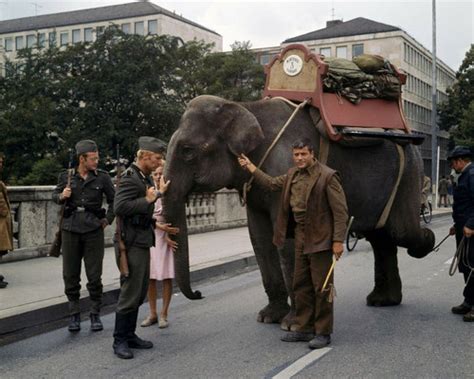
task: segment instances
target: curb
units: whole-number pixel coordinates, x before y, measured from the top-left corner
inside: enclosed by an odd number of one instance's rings
[[[50,305],[40,308],[0,319],[0,346],[1,346],[48,331],[64,327],[68,322],[69,317],[68,302],[63,300],[59,303]],[[247,252],[235,256],[219,260],[196,266],[190,273],[191,284],[198,284],[206,280],[238,275],[243,272],[255,270],[257,266],[256,256],[251,252]],[[106,315],[114,312],[120,289],[118,283],[104,286],[102,315]],[[89,309],[90,298],[87,296],[80,299],[80,305],[81,309]],[[81,319],[87,319],[89,316],[88,312],[81,313]],[[173,290],[178,290],[176,286]]]

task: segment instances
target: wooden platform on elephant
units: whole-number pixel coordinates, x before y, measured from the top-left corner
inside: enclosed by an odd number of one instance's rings
[[[336,94],[323,91],[323,78],[327,74],[329,66],[324,61],[324,57],[320,55],[311,53],[303,44],[292,44],[288,46],[265,67],[266,81],[264,92],[264,97],[283,97],[290,100],[301,102],[309,99],[310,104],[318,109],[324,122],[328,136],[331,140],[338,141],[346,134],[357,135],[361,133],[361,128],[365,136],[370,136],[371,130],[378,129],[377,136],[390,136],[395,135],[396,138],[406,138],[417,144],[422,142],[423,137],[412,133],[405,119],[400,98],[396,102],[382,99],[363,99],[357,106]],[[401,85],[405,83],[407,76],[393,67],[399,78]],[[389,133],[379,133],[384,131]]]

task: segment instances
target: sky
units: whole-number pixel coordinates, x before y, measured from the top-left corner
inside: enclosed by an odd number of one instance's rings
[[[202,1],[165,1],[153,0],[154,3],[217,32],[223,37],[223,49],[228,50],[234,41],[250,41],[253,48],[278,46],[283,40],[326,27],[326,21],[336,18],[347,21],[360,16],[401,28],[431,51],[432,43],[432,0],[361,0],[344,1],[340,0],[284,1]],[[437,14],[437,56],[456,71],[474,40],[474,0],[436,0]],[[0,0],[0,20],[2,20],[88,8],[134,2],[130,0]]]

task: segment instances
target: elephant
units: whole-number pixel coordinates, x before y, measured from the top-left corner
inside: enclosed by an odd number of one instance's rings
[[[183,294],[190,299],[199,299],[203,295],[190,287],[189,257],[185,210],[186,196],[193,192],[211,192],[224,188],[235,188],[243,195],[244,185],[250,178],[250,174],[239,166],[237,156],[243,153],[254,162],[259,162],[295,108],[279,98],[240,103],[202,94],[189,102],[169,143],[166,158],[165,178],[171,182],[163,200],[164,214],[167,221],[181,228],[177,240],[179,247],[175,254],[175,274],[178,285]],[[375,260],[375,286],[366,299],[369,306],[400,305],[402,298],[402,286],[398,268],[397,246],[407,248],[410,256],[420,258],[432,251],[435,240],[433,232],[420,226],[419,210],[423,171],[422,160],[418,149],[410,143],[399,145],[390,140],[379,138],[364,143],[346,144],[326,140],[328,145],[327,165],[340,173],[350,215],[355,217],[351,230],[367,239],[373,248]],[[294,240],[288,238],[281,250],[272,245],[273,230],[280,196],[279,192],[270,192],[253,183],[246,197],[246,208],[250,238],[269,303],[258,313],[257,321],[268,323],[280,323],[283,329],[290,330],[294,320],[294,301],[292,287],[294,260]],[[318,112],[316,108],[305,107],[299,111],[266,158],[261,167],[263,171],[273,176],[284,174],[292,165],[291,147],[295,140],[306,137],[312,141],[316,158],[320,152],[320,143],[325,137],[320,124],[316,128],[311,113]],[[377,223],[398,179],[399,184],[385,223],[381,228]],[[406,161],[402,167],[399,157],[400,148]]]

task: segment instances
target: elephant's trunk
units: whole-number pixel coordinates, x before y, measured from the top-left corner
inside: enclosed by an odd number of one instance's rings
[[[178,249],[174,252],[175,272],[175,278],[182,293],[189,299],[194,300],[203,298],[200,291],[193,291],[191,288],[190,279],[189,260],[188,237],[186,220],[185,203],[184,199],[177,201],[169,196],[165,196],[163,200],[164,212],[166,222],[178,227],[181,230],[175,238],[178,243]]]

